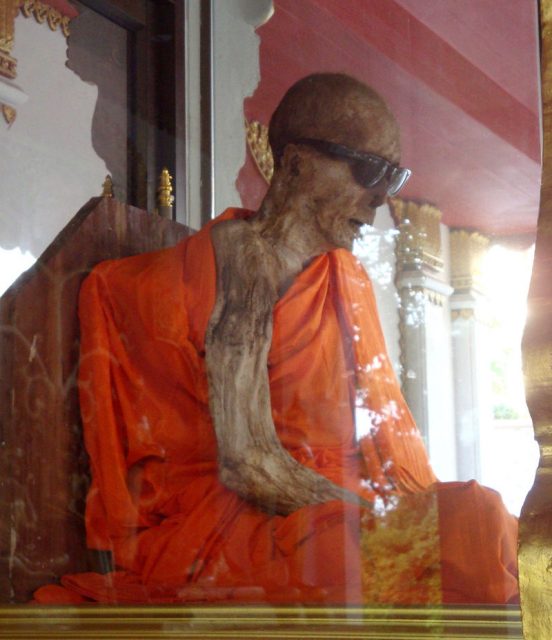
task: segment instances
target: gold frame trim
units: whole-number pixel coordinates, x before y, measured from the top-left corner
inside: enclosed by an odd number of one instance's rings
[[[522,638],[519,609],[506,607],[370,608],[344,608],[196,607],[49,607],[12,605],[0,607],[0,639],[97,638],[225,638],[343,638],[416,639],[443,637],[461,639]],[[524,344],[524,355],[529,404],[542,453],[537,480],[522,514],[520,544],[520,570],[525,638],[529,640],[548,640],[552,623],[550,559],[552,555],[552,509],[549,504],[552,491],[552,330],[549,323],[552,295],[550,287],[543,292],[534,287],[531,294],[534,318],[526,333]],[[538,245],[549,243],[552,233],[552,0],[540,0],[543,49],[542,56],[544,143],[542,199],[538,227]],[[44,15],[44,4],[34,0],[26,0],[22,8],[40,22],[47,21],[51,29],[60,28],[68,36],[68,22]],[[539,261],[536,257],[534,281],[539,279]],[[549,266],[545,259],[541,268]]]
[[[523,627],[525,640],[549,640],[552,627],[552,511],[552,327],[550,320],[552,313],[552,284],[550,280],[550,270],[552,262],[552,246],[550,241],[552,236],[552,0],[540,0],[540,6],[543,139],[543,156],[541,194],[534,262],[528,301],[529,312],[522,347],[527,402],[541,454],[535,482],[524,503],[520,519],[519,552],[519,577],[523,617]]]
[[[277,607],[257,606],[123,607],[52,607],[18,605],[0,608],[0,640],[21,640],[27,638],[35,640],[79,638],[133,638],[166,640],[170,638],[202,638],[324,639],[357,638],[399,640],[419,640],[430,638],[510,640],[522,638],[520,614],[518,607],[490,607],[480,608],[458,607]]]

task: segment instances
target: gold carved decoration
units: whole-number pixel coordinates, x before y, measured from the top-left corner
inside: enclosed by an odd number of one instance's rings
[[[0,0],[0,75],[11,80],[15,79],[17,72],[17,60],[11,56],[14,41],[15,19],[17,14],[19,5],[19,0]],[[6,122],[11,125],[15,119],[16,115],[16,111],[12,106],[0,103],[2,114]]]
[[[11,125],[14,121],[16,117],[16,110],[12,107],[8,105],[2,103],[1,107],[3,116],[8,125]]]
[[[428,287],[417,285],[411,285],[407,287],[410,295],[414,296],[419,303],[426,301],[435,306],[443,307],[447,298],[444,294]]]
[[[476,314],[475,309],[470,307],[470,308],[455,309],[451,311],[451,319],[454,321],[460,319],[465,320],[469,320],[475,317]]]
[[[481,277],[483,261],[489,247],[489,239],[478,233],[461,230],[452,230],[450,234],[451,268],[451,283],[456,291],[475,289],[481,290],[482,286]]]
[[[19,5],[19,0],[0,0],[0,75],[13,80],[16,76],[17,61],[10,55],[14,42],[15,18],[17,14]]]
[[[429,268],[434,271],[441,271],[443,267],[443,261],[441,255],[441,238],[440,231],[441,211],[432,205],[425,203],[419,203],[395,198],[390,201],[399,233],[396,249],[397,263],[397,270]]]
[[[259,171],[267,183],[270,184],[274,169],[274,164],[273,157],[268,138],[268,127],[256,121],[249,122],[245,120],[246,135],[248,147]]]
[[[40,0],[0,0],[0,75],[11,80],[15,79],[17,74],[17,60],[10,55],[14,44],[15,20],[20,7],[22,15],[26,17],[34,16],[38,23],[47,22],[51,30],[55,31],[59,26],[65,36],[69,36],[69,26],[70,18]],[[0,104],[2,114],[6,122],[11,125],[16,117],[16,111],[11,105]]]
[[[39,24],[47,23],[51,30],[55,32],[59,27],[66,38],[70,35],[69,25],[70,19],[68,16],[64,16],[60,11],[51,7],[46,3],[39,0],[24,0],[21,6],[21,12],[26,17],[34,17]]]
[[[541,193],[534,263],[528,302],[529,310],[523,341],[523,357],[527,402],[541,454],[540,460],[534,483],[523,506],[520,518],[519,553],[519,572],[524,636],[526,640],[549,640],[552,627],[552,383],[552,324],[550,320],[552,309],[552,252],[550,242],[550,230],[552,226],[552,0],[540,0],[542,45],[541,56],[543,126],[544,137]]]
[[[472,320],[480,324],[489,327],[491,326],[491,319],[487,307],[474,306],[476,307],[465,307],[452,309],[450,315],[452,323],[459,320],[466,321]]]

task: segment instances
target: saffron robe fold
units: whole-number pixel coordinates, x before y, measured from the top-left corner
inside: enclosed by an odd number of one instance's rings
[[[80,302],[81,333],[80,398],[86,446],[90,457],[92,480],[85,509],[88,547],[112,551],[117,571],[104,575],[89,573],[63,577],[62,583],[71,595],[103,602],[256,601],[285,602],[363,602],[359,552],[360,508],[338,501],[304,507],[286,517],[265,513],[224,487],[218,480],[216,437],[209,412],[204,337],[216,294],[216,269],[209,229],[221,219],[248,217],[248,211],[230,210],[175,248],[100,264],[83,284]],[[349,252],[338,250],[318,257],[305,269],[275,306],[273,337],[268,364],[273,421],[283,446],[301,463],[370,500],[427,490],[436,481],[419,433],[403,399],[386,352],[370,282],[362,266]],[[494,583],[477,597],[483,601],[504,602],[515,596],[515,520],[501,511],[501,533],[496,534],[487,579]],[[452,567],[458,543],[477,556],[486,525],[484,516],[473,544],[457,540],[440,551]],[[455,586],[447,591],[455,601],[470,601],[472,586],[462,566],[454,574]],[[365,407],[371,423],[368,432],[359,437],[355,430],[355,407]],[[44,587],[35,595],[38,602],[63,601],[56,588]],[[466,504],[446,517],[452,522],[465,515]],[[456,489],[451,485],[445,487],[453,504]]]

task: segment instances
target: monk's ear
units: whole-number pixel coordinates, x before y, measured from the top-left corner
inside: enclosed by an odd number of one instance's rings
[[[281,160],[281,167],[291,176],[296,177],[300,175],[302,162],[301,148],[297,145],[293,144],[288,144],[285,148]]]

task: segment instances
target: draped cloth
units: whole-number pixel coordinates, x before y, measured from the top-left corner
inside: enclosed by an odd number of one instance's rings
[[[229,601],[357,603],[363,602],[359,544],[362,508],[338,500],[306,506],[286,517],[265,513],[223,486],[218,480],[216,438],[209,411],[204,338],[216,293],[216,267],[209,229],[221,219],[248,217],[251,213],[232,208],[193,236],[170,249],[100,264],[84,282],[80,297],[81,349],[79,389],[85,440],[93,475],[86,506],[87,543],[90,548],[112,551],[116,570],[105,575],[86,573],[62,577],[62,587],[42,587],[35,595],[37,602],[57,602],[79,598],[119,603]],[[437,485],[420,435],[402,396],[387,355],[370,282],[363,268],[348,251],[337,250],[316,258],[296,279],[274,308],[272,343],[268,360],[272,415],[280,442],[299,462],[368,499],[385,502],[389,497],[431,490],[447,497],[448,515],[440,520],[440,529],[459,522],[474,507],[473,492],[483,492],[486,504],[488,492],[477,485]],[[476,538],[468,542],[450,533],[441,539],[443,562],[454,585],[443,585],[444,600],[470,602],[474,577],[453,559],[458,555],[471,567],[488,548],[486,537],[491,530],[493,548],[485,580],[494,585],[477,594],[478,601],[505,602],[515,596],[515,521],[497,506],[491,523],[486,520],[484,504]],[[363,408],[370,421],[361,435],[355,425],[355,408]],[[459,512],[454,506],[457,493],[464,491],[464,498]],[[453,546],[465,546],[463,555]]]

